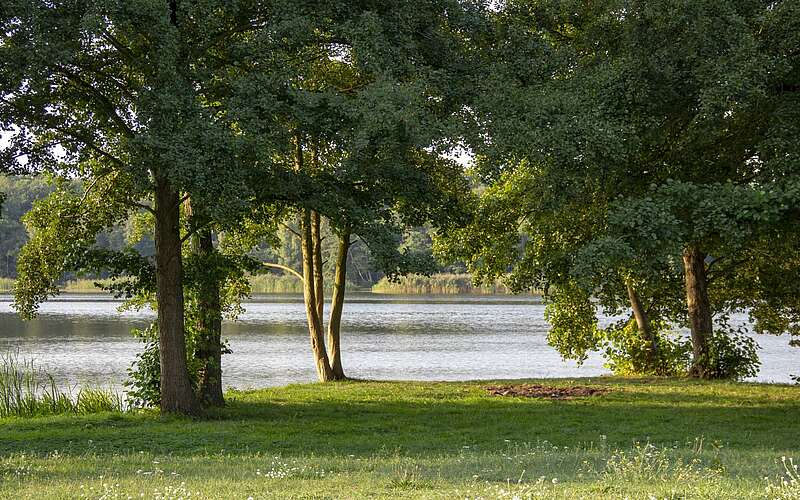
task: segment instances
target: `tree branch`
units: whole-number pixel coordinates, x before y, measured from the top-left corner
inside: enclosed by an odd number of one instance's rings
[[[265,267],[279,269],[290,273],[296,276],[301,282],[305,282],[303,276],[297,271],[288,266],[280,265],[282,264],[268,263],[261,263],[261,265]]]
[[[128,204],[135,207],[141,208],[149,212],[154,215],[155,215],[155,210],[149,205],[143,203],[135,202],[125,202]]]
[[[130,138],[134,137],[134,132],[128,126],[123,119],[119,116],[113,103],[100,91],[84,80],[78,75],[66,68],[61,67],[60,71],[69,80],[86,90],[90,95],[94,96],[109,118],[116,124],[118,129],[126,136]]]
[[[282,226],[293,234],[297,237],[299,238],[301,237],[300,233],[284,223],[280,223],[281,227]]]
[[[185,243],[191,236],[195,234],[201,230],[206,228],[212,225],[212,222],[209,221],[199,226],[195,227],[188,231],[186,235],[185,236],[181,238],[181,243]]]

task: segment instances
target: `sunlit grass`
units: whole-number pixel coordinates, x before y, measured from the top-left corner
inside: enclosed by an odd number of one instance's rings
[[[490,396],[481,388],[489,383],[425,383],[357,382],[297,385],[254,391],[228,393],[229,407],[198,420],[160,416],[151,411],[0,420],[0,497],[31,498],[124,498],[130,497],[195,498],[349,498],[353,497],[418,498],[796,498],[800,492],[795,466],[800,455],[799,440],[800,390],[793,386],[695,382],[673,379],[622,379],[604,378],[544,381],[553,385],[598,385],[612,389],[607,395],[584,399],[550,401]]]
[[[268,273],[266,274],[252,275],[248,278],[251,288],[252,294],[303,294],[302,282],[296,276],[289,274],[278,274]],[[326,294],[331,294],[333,283],[333,279],[326,279],[324,283]],[[364,290],[349,282],[347,286],[349,291],[357,291]]]
[[[474,286],[471,275],[467,274],[453,274],[443,273],[430,276],[416,275],[401,276],[396,282],[383,278],[372,287],[372,292],[387,294],[407,294],[411,295],[418,294],[431,294],[454,295],[462,294],[481,295],[509,294],[508,289],[498,281],[494,284]]]

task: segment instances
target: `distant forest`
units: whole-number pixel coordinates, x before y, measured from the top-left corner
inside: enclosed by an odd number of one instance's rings
[[[23,218],[37,200],[44,198],[55,189],[55,185],[42,176],[0,176],[0,190],[6,197],[0,217],[0,278],[17,278],[17,257],[20,250],[29,238]],[[290,227],[282,226],[277,230],[276,241],[265,241],[252,251],[251,256],[264,262],[277,263],[297,269],[302,268],[300,241],[293,235]],[[153,256],[154,244],[150,233],[139,229],[140,220],[131,219],[124,225],[119,225],[98,235],[97,247],[119,250],[130,245],[144,255]],[[351,284],[361,287],[370,287],[384,278],[384,273],[375,271],[368,247],[360,240],[356,240],[350,250],[347,269],[347,279]],[[431,238],[428,228],[418,227],[403,236],[402,246],[416,252],[431,255]],[[434,272],[465,274],[465,266],[461,264],[433,268]],[[336,238],[323,238],[323,254],[329,256],[335,254]],[[333,259],[326,258],[325,274],[333,274]],[[73,273],[64,276],[65,281],[76,278]],[[90,278],[102,278],[105,276],[84,276]],[[76,180],[75,187],[80,187]]]

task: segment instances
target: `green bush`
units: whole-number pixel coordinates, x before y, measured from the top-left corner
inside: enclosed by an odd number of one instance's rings
[[[671,335],[666,325],[653,323],[651,326],[656,337],[657,350],[653,356],[651,343],[643,338],[639,333],[636,323],[631,321],[621,328],[610,328],[606,330],[606,343],[605,354],[607,361],[605,366],[618,375],[629,376],[638,375],[673,376],[686,375],[691,359],[692,346],[690,340]]]
[[[746,335],[741,331],[733,331],[726,327],[717,330],[708,340],[708,359],[705,365],[708,371],[707,378],[738,380],[754,376],[759,372],[760,362],[757,353],[759,346],[752,337]]]
[[[127,390],[127,403],[132,407],[157,407],[160,403],[160,356],[158,342],[158,333],[157,326],[154,322],[146,329],[136,329],[132,330],[133,335],[141,340],[144,345],[142,352],[136,355],[136,358],[128,370],[128,379],[123,383]]]
[[[157,323],[152,323],[149,327],[143,330],[136,329],[131,332],[145,344],[141,353],[137,354],[136,358],[128,370],[128,379],[123,383],[127,388],[127,403],[131,408],[159,407],[161,398],[160,385],[160,356]],[[197,390],[198,383],[200,376],[200,362],[195,357],[197,335],[195,329],[190,326],[192,322],[188,320],[185,335],[187,358],[187,366],[190,380],[194,389]]]

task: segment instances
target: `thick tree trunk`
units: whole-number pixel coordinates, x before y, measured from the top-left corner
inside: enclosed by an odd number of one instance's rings
[[[705,254],[692,244],[684,250],[683,256],[688,314],[691,331],[691,337],[693,348],[693,361],[689,372],[690,376],[704,378],[709,376],[708,365],[708,340],[713,331],[712,317],[708,295],[705,262]]]
[[[321,319],[318,314],[314,275],[314,254],[312,236],[312,225],[310,211],[306,210],[303,215],[303,222],[301,230],[301,246],[303,258],[303,279],[304,299],[312,351],[319,380],[323,382],[332,380],[333,376],[326,350]]]
[[[224,406],[224,400],[222,382],[222,369],[221,365],[222,349],[221,333],[222,323],[220,284],[217,278],[216,269],[209,268],[208,276],[201,276],[198,291],[197,303],[198,313],[196,326],[198,335],[195,356],[201,362],[198,384],[198,396],[203,404],[210,406]],[[208,263],[212,268],[215,250],[211,231],[206,229],[199,232],[193,239],[193,250],[197,255],[202,263]]]
[[[643,306],[637,292],[631,283],[627,281],[626,286],[634,316],[640,336],[648,344],[647,359],[648,367],[652,369],[655,368],[658,351],[658,344],[657,339],[652,329],[647,312]]]
[[[183,273],[181,247],[179,194],[166,179],[157,176],[155,198],[155,227],[156,271],[160,364],[161,411],[165,413],[197,414],[199,407],[193,392],[187,368],[184,321]]]
[[[341,319],[342,315],[345,295],[347,262],[350,243],[350,234],[346,233],[340,236],[337,257],[333,293],[332,298],[327,340],[329,357],[333,374],[335,380],[342,380],[346,379],[343,369],[341,357],[340,336]]]

